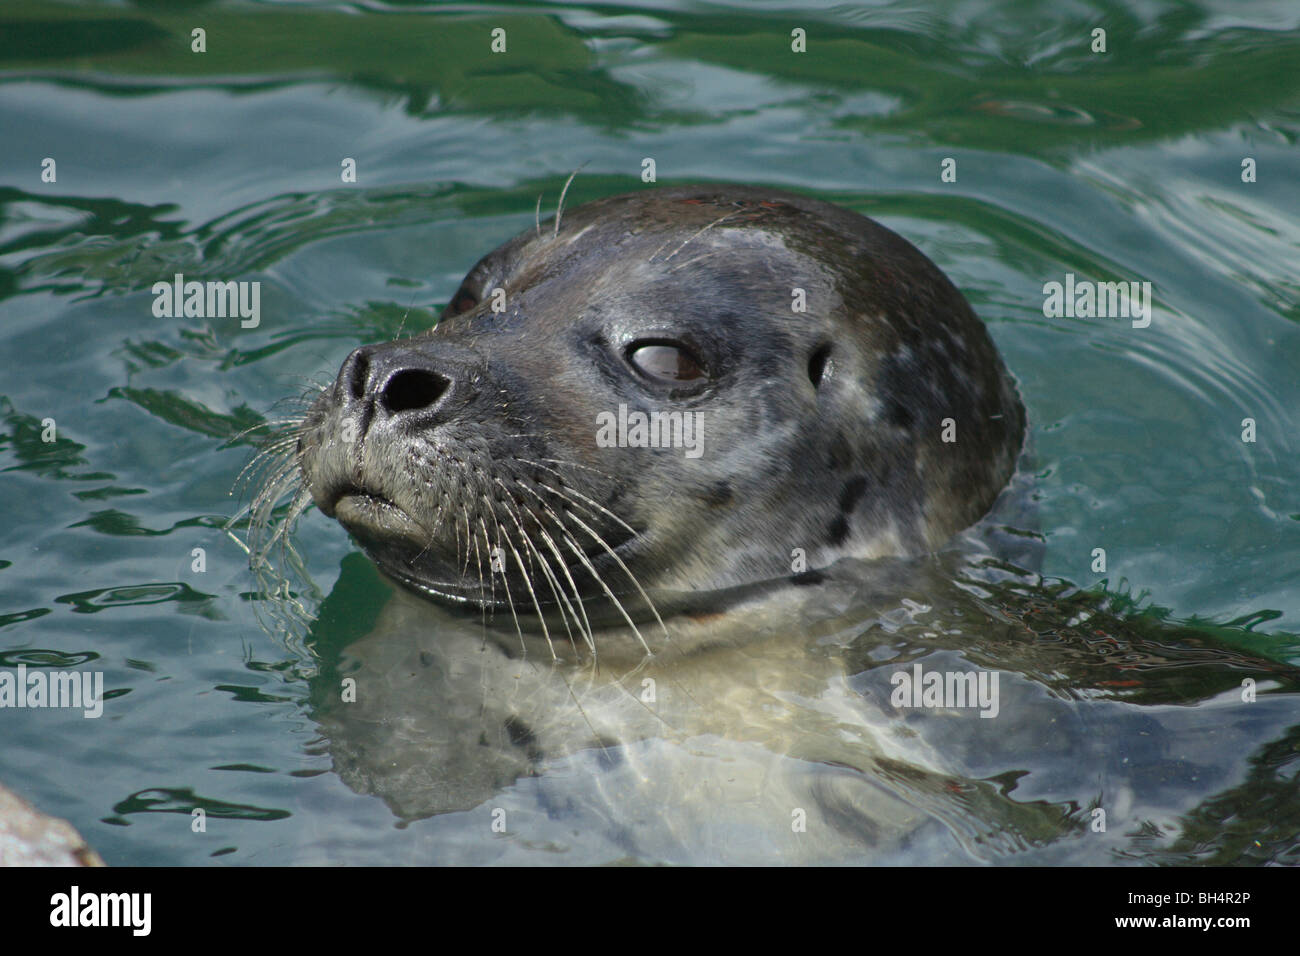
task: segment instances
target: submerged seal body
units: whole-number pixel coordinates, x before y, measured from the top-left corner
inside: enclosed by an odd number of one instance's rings
[[[588,640],[601,614],[632,623],[650,617],[663,595],[722,591],[829,565],[839,558],[923,554],[983,516],[1013,472],[1024,434],[1024,411],[995,347],[965,299],[935,265],[907,241],[865,216],[810,198],[771,189],[702,185],[650,190],[589,202],[504,244],[475,264],[432,331],[354,350],[295,432],[303,494],[346,527],[385,573],[426,596],[524,616],[560,618]]]

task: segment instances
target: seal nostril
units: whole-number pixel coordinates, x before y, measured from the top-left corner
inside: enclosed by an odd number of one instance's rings
[[[348,372],[348,380],[350,395],[358,402],[364,398],[369,370],[369,359],[365,352],[358,351],[355,355],[352,365]]]
[[[380,401],[385,410],[393,414],[404,411],[428,408],[436,403],[447,390],[451,384],[450,380],[436,373],[418,369],[407,369],[397,373],[388,380],[380,396]]]

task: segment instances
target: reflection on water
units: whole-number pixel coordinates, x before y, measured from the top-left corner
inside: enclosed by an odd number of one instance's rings
[[[491,11],[200,5],[208,51],[191,52],[195,8],[16,1],[0,10],[0,419],[0,665],[103,670],[106,718],[1,710],[0,780],[77,826],[110,863],[523,861],[1294,862],[1299,841],[1295,664],[1300,662],[1300,436],[1299,219],[1300,13],[1273,3],[1178,4],[1123,11],[964,0],[934,14],[899,5],[772,12],[745,5],[514,6]],[[972,300],[1017,378],[1033,427],[1031,547],[884,567],[843,566],[817,587],[785,589],[742,614],[685,623],[717,644],[692,659],[593,674],[516,657],[513,631],[485,643],[480,625],[395,596],[331,521],[310,513],[295,536],[309,576],[306,635],[261,630],[277,609],[222,529],[261,422],[279,418],[353,347],[428,327],[471,263],[551,207],[575,167],[569,205],[636,188],[647,156],[663,183],[714,180],[795,188],[880,219],[928,253]],[[1043,287],[1066,276],[1153,283],[1152,325],[1043,317]],[[151,285],[179,273],[191,279],[262,282],[262,325],[152,315]],[[997,672],[999,711],[894,704],[895,676]],[[792,17],[808,29],[808,53],[789,53]],[[506,28],[509,54],[490,53],[487,31]],[[1091,29],[1104,20],[1109,49],[1091,53]],[[209,834],[189,831],[192,809],[209,811]],[[357,679],[357,703],[338,702],[343,677]],[[358,182],[341,183],[340,161],[357,160]]]
[[[1295,751],[1300,670],[1217,642],[1206,630],[1173,625],[1118,598],[1042,579],[986,554],[951,552],[930,560],[838,564],[819,585],[778,587],[726,612],[672,622],[676,640],[705,645],[682,658],[617,664],[620,641],[638,658],[631,633],[605,633],[601,667],[554,664],[540,636],[486,629],[478,618],[439,611],[399,589],[359,641],[325,634],[311,642],[323,665],[313,682],[314,715],[335,771],[355,792],[376,796],[404,823],[443,813],[461,822],[437,858],[456,862],[522,861],[544,832],[549,850],[590,862],[864,862],[918,864],[1015,858],[1022,862],[1296,862]]]

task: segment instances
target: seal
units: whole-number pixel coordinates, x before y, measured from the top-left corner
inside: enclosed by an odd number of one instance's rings
[[[1014,471],[1026,427],[1022,404],[987,331],[959,291],[928,258],[896,233],[853,211],[782,190],[693,184],[614,196],[565,211],[500,246],[473,266],[432,331],[354,350],[291,433],[290,460],[263,498],[297,481],[293,516],[312,503],[347,529],[384,573],[419,594],[514,621],[538,620],[548,642],[556,620],[593,650],[596,629],[620,618],[650,652],[638,623],[664,618],[674,596],[717,594],[780,578],[808,582],[837,559],[917,555],[936,549],[985,514]]]

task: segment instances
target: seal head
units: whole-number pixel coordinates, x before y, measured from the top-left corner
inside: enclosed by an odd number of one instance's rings
[[[347,527],[384,572],[422,593],[447,600],[585,617],[592,597],[633,618],[648,592],[715,591],[791,575],[801,558],[811,570],[846,556],[916,555],[935,549],[986,512],[1014,470],[1024,433],[1024,411],[988,333],[961,294],[932,262],[904,239],[870,219],[824,202],[778,190],[704,185],[649,190],[590,202],[504,244],[473,266],[435,329],[410,338],[356,349],[313,404],[299,430],[297,458],[305,488],[318,507]]]

